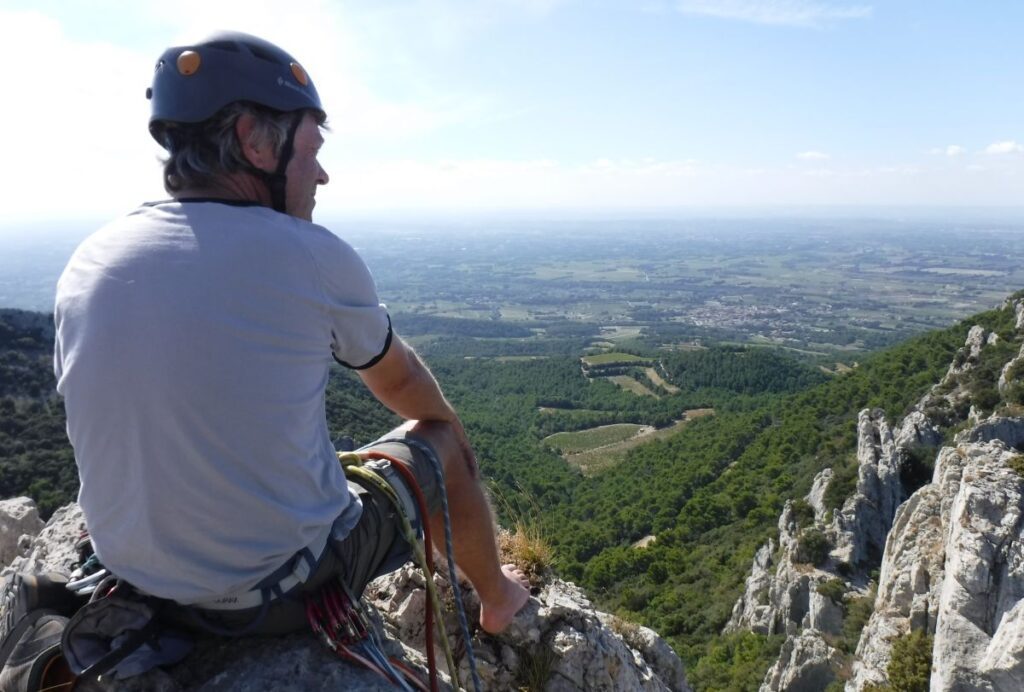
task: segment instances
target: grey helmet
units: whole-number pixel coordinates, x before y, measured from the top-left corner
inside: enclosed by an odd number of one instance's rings
[[[194,44],[168,48],[157,61],[152,85],[145,93],[151,102],[150,133],[163,146],[162,123],[197,123],[206,120],[231,103],[248,101],[282,112],[297,112],[291,128],[276,173],[269,173],[253,168],[270,185],[274,209],[284,212],[284,170],[292,154],[294,135],[305,110],[312,109],[324,114],[319,95],[308,73],[290,54],[266,40],[240,32],[220,32]]]

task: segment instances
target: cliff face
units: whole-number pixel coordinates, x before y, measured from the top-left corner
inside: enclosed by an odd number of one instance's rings
[[[573,585],[553,578],[544,585],[501,637],[475,632],[471,642],[484,690],[544,689],[553,692],[595,690],[689,691],[681,661],[656,633],[595,610],[582,592]],[[304,632],[283,638],[203,639],[183,662],[167,670],[158,669],[126,681],[107,681],[89,688],[122,692],[198,690],[268,690],[304,692],[311,690],[390,690],[394,688],[373,673],[338,659],[309,633]],[[74,544],[85,524],[79,507],[72,504],[58,511],[43,529],[30,500],[23,498],[0,504],[0,537],[14,537],[6,542],[17,556],[7,569],[19,571],[61,570],[69,573],[76,559]],[[363,600],[386,637],[385,650],[426,673],[424,627],[425,594],[423,576],[409,566],[370,583]],[[471,591],[463,585],[465,604],[471,621],[479,605]],[[455,647],[458,629],[454,613],[450,613],[444,626]],[[468,665],[463,655],[459,673],[461,686],[472,689]],[[442,594],[452,595],[443,578],[434,576]],[[449,683],[442,656],[438,657],[445,684]]]
[[[1006,399],[988,407],[988,417],[978,404],[975,370],[1002,337],[975,326],[942,380],[894,427],[880,410],[863,410],[858,419],[857,489],[829,519],[820,502],[833,475],[830,469],[819,474],[805,502],[816,510],[810,527],[796,527],[792,502],[781,513],[778,552],[772,540],[758,552],[744,593],[737,602],[726,631],[745,629],[760,633],[788,635],[779,658],[763,680],[761,691],[842,689],[853,692],[888,683],[895,646],[915,630],[930,635],[930,650],[917,653],[931,660],[931,690],[1024,690],[1024,476],[1024,409]],[[1024,348],[996,367],[1000,395],[1020,385]],[[854,603],[871,601],[874,608],[853,649],[850,620]],[[934,459],[931,481],[916,489],[903,486],[909,466]],[[810,531],[824,536],[830,550],[812,563],[798,547]],[[1024,330],[1024,301],[1006,307],[1015,312],[1016,341]],[[943,428],[959,430],[943,447]]]

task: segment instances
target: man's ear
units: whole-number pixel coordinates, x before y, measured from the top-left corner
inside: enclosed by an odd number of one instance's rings
[[[269,172],[275,170],[277,162],[270,145],[261,138],[257,136],[255,128],[255,119],[251,114],[242,113],[236,122],[235,131],[242,153],[249,162],[255,167]]]

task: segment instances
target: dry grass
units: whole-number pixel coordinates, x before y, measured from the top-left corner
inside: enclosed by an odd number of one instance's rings
[[[642,652],[645,648],[645,641],[640,631],[640,626],[635,623],[617,615],[613,615],[609,623],[609,628],[620,637],[627,645],[636,650]]]
[[[505,516],[511,518],[511,529],[499,528],[497,538],[499,557],[502,564],[512,563],[524,571],[529,581],[532,589],[539,589],[545,582],[550,574],[553,551],[541,528],[540,520],[541,512],[534,498],[520,488],[521,496],[525,498],[529,510],[525,512],[500,492],[492,493],[491,500],[500,506]]]
[[[498,537],[498,545],[501,562],[514,564],[525,572],[532,587],[539,588],[545,581],[550,572],[550,567],[553,553],[551,548],[541,535],[539,530],[518,521],[512,531],[500,531]]]

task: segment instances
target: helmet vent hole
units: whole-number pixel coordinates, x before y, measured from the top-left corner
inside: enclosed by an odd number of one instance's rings
[[[279,57],[259,46],[251,44],[247,46],[254,56],[262,60],[275,64],[280,64],[280,60]]]
[[[212,41],[206,44],[208,47],[221,50],[225,50],[237,53],[240,52],[238,46],[234,42],[228,41]]]

